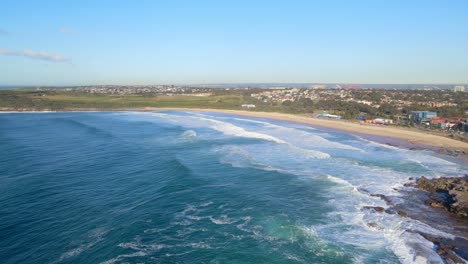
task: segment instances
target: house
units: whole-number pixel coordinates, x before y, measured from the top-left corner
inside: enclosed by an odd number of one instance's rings
[[[242,104],[241,107],[244,108],[251,109],[249,108],[254,108],[257,107],[253,104]]]
[[[342,119],[342,116],[329,114],[327,113],[321,113],[323,114],[319,114],[315,115],[316,118],[320,118],[335,119]]]
[[[436,112],[424,111],[411,111],[408,116],[410,120],[417,124],[421,123],[421,121],[425,119],[429,119],[435,117],[437,117],[437,113]]]
[[[385,120],[381,118],[375,118],[377,119],[373,119],[372,123],[375,124],[379,124],[383,125],[385,124]]]
[[[401,125],[406,125],[410,123],[410,119],[406,116],[397,116],[396,119],[397,123]]]
[[[446,123],[449,121],[445,118],[436,117],[432,117],[430,122],[433,126],[443,129],[447,128],[446,127]]]
[[[393,124],[393,120],[389,119],[377,118],[372,120],[372,124],[377,124],[384,125]]]

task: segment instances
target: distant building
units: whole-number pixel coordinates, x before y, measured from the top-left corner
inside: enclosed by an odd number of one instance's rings
[[[257,107],[253,104],[242,104],[241,107],[244,108],[251,109],[249,108],[254,108]]]
[[[377,119],[373,119],[371,123],[373,124],[377,124],[384,125],[393,124],[393,120],[389,119],[375,118]]]
[[[366,119],[365,115],[359,115],[359,117],[358,115],[356,119],[360,121],[365,121]]]
[[[396,119],[398,124],[402,125],[406,125],[409,124],[410,120],[408,117],[409,116],[397,116]]]
[[[338,84],[334,87],[337,89],[353,90],[356,89],[360,88],[360,86],[355,84]]]
[[[411,111],[409,114],[409,119],[415,123],[419,124],[422,120],[429,119],[435,117],[437,117],[437,113],[436,112],[424,111]]]
[[[311,88],[316,90],[319,89],[325,89],[326,87],[326,85],[312,85]]]
[[[439,128],[444,129],[446,128],[446,123],[448,123],[448,119],[447,118],[433,117],[431,120],[431,125],[432,125]]]
[[[316,118],[320,118],[335,119],[342,119],[342,116],[329,114],[327,113],[321,113],[323,114],[319,114],[315,115]]]
[[[454,106],[458,105],[450,102],[429,102],[428,105],[429,103],[431,107],[435,107],[450,106]]]
[[[458,85],[460,86],[454,86],[454,92],[464,92],[465,90],[465,86]]]

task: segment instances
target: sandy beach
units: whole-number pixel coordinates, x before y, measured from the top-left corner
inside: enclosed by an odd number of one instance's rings
[[[362,124],[341,120],[333,120],[321,119],[298,115],[269,112],[259,112],[236,110],[206,109],[169,108],[148,108],[143,109],[147,111],[168,110],[184,110],[193,111],[214,112],[239,115],[243,116],[274,119],[276,120],[294,122],[349,132],[354,133],[376,136],[392,138],[406,141],[413,144],[452,149],[467,152],[468,150],[468,143],[440,136],[429,134],[411,129],[384,126],[380,125],[360,125]]]

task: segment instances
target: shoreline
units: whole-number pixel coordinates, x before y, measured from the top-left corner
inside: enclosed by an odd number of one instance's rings
[[[27,112],[88,112],[93,111],[102,112],[125,111],[159,111],[170,110],[193,111],[233,114],[241,116],[261,118],[267,118],[275,120],[299,123],[356,134],[371,138],[376,141],[380,141],[384,138],[401,140],[407,143],[411,146],[423,146],[431,148],[436,151],[438,150],[453,150],[465,155],[468,153],[468,143],[441,136],[426,133],[409,129],[398,127],[379,126],[362,124],[341,120],[333,120],[314,118],[296,114],[289,114],[274,112],[260,112],[240,110],[217,109],[199,108],[184,108],[170,107],[166,108],[152,107],[145,107],[143,108],[113,109],[106,110],[104,109],[72,109],[56,111],[45,110],[43,111],[32,111],[28,109],[21,111],[10,109],[0,108],[0,112],[16,113]],[[376,139],[373,137],[380,137],[381,139]]]

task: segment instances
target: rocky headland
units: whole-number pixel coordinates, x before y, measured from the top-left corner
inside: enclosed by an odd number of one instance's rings
[[[429,179],[423,176],[416,180],[414,187],[429,193],[429,198],[425,203],[435,208],[440,208],[444,209],[458,217],[464,218],[468,217],[468,174],[463,177],[444,177],[432,179]]]
[[[376,206],[364,206],[362,210],[370,210],[377,213],[397,214],[402,217],[409,217],[430,225],[452,233],[455,237],[451,239],[440,237],[427,233],[415,231],[428,240],[434,243],[437,249],[437,253],[442,257],[445,263],[466,263],[464,259],[468,259],[468,175],[461,177],[445,177],[430,179],[423,176],[419,178],[409,178],[410,183],[404,184],[407,188],[399,189],[406,201],[405,203],[394,203],[392,198],[382,194],[371,194],[371,196],[378,197],[387,203],[387,208]],[[373,222],[369,222],[369,227],[379,229],[379,226]]]

